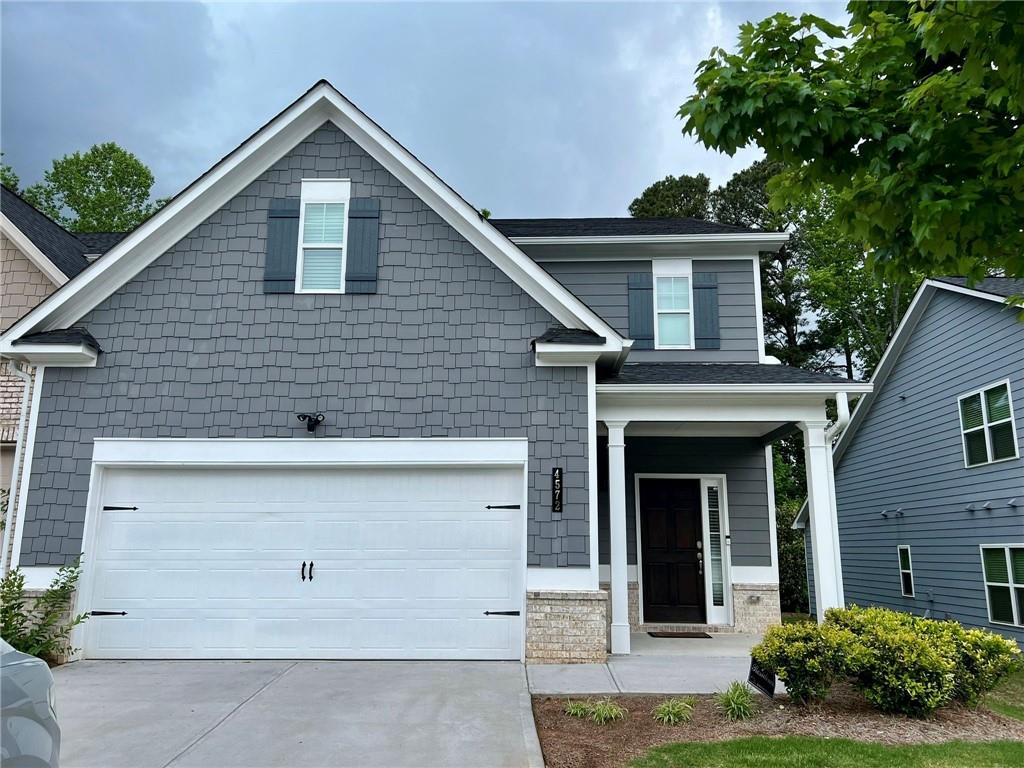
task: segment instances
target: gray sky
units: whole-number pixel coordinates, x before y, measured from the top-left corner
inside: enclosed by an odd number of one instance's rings
[[[155,196],[169,196],[185,186],[321,77],[330,81],[476,206],[491,208],[496,217],[625,215],[628,203],[651,182],[668,174],[705,172],[718,184],[758,156],[752,149],[732,157],[710,153],[682,134],[675,112],[691,91],[695,66],[716,45],[733,47],[740,22],[760,19],[779,10],[815,12],[837,20],[845,17],[842,3],[739,2],[660,4],[294,4],[18,3],[5,0],[0,8],[0,146],[25,185],[39,180],[53,158],[111,139],[133,152],[156,174]]]

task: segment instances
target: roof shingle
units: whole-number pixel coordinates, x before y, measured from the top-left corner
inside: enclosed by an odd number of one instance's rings
[[[490,223],[509,238],[531,237],[627,236],[756,233],[761,231],[733,225],[723,224],[692,218],[648,218],[615,217],[611,218],[549,218],[527,219],[489,219]]]
[[[98,342],[87,329],[80,327],[72,327],[28,334],[14,341],[15,346],[23,344],[85,344],[98,352],[102,352]]]
[[[852,382],[847,379],[777,364],[739,363],[627,363],[617,373],[598,375],[598,383],[619,385],[674,384],[834,384],[839,388]]]
[[[0,210],[20,232],[24,234],[66,277],[73,278],[89,265],[84,255],[86,250],[84,245],[73,235],[30,204],[8,187],[2,186],[0,193]]]
[[[938,277],[937,281],[1008,298],[1012,296],[1024,295],[1024,279],[1001,277],[988,277],[970,284],[967,278],[961,277]]]

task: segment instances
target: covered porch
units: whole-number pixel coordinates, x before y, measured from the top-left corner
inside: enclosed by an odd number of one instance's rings
[[[813,571],[819,618],[827,608],[844,604],[831,456],[832,433],[825,403],[836,400],[840,427],[848,416],[847,392],[864,392],[867,385],[775,365],[723,364],[635,364],[597,382],[599,567],[601,584],[610,594],[610,649],[613,654],[630,654],[636,638],[646,645],[651,633],[693,632],[759,634],[780,620],[772,442],[798,431],[803,433],[814,562]]]

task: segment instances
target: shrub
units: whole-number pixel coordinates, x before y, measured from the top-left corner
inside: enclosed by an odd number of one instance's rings
[[[848,609],[832,609],[827,614],[827,623],[850,630],[857,638],[863,652],[850,666],[850,671],[855,672],[857,684],[871,702],[885,711],[923,716],[954,698],[972,707],[1013,670],[1020,658],[1020,650],[1014,642],[988,631],[965,628],[957,622],[933,620],[887,609],[852,607]]]
[[[824,699],[834,681],[848,674],[855,667],[854,662],[859,653],[855,634],[846,628],[806,622],[772,627],[766,633],[762,642],[752,649],[752,656],[757,663],[771,671],[785,683],[790,696],[795,702],[804,703]]]
[[[71,602],[81,571],[78,562],[60,568],[50,585],[40,596],[31,601],[24,594],[24,574],[18,569],[10,571],[0,582],[0,635],[17,650],[55,663],[72,651],[69,638],[72,630],[87,619],[87,614],[70,616]]]
[[[667,725],[676,725],[688,722],[693,718],[694,700],[691,696],[683,698],[672,698],[659,703],[652,711],[652,715],[657,722]]]
[[[624,719],[626,712],[624,708],[609,699],[601,699],[603,700],[567,701],[564,710],[567,715],[580,718],[587,718],[600,725],[613,721]]]
[[[725,715],[729,721],[743,721],[751,718],[755,711],[755,706],[753,694],[747,684],[741,681],[733,681],[726,690],[718,693],[715,698],[717,706]]]

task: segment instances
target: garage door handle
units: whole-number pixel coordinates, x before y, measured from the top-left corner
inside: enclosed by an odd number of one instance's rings
[[[308,577],[311,582],[313,579],[313,571],[314,565],[313,561],[310,561],[309,566],[309,573]]]
[[[116,611],[98,610],[90,611],[90,616],[123,616],[127,615],[126,611]]]
[[[521,509],[521,505],[517,504],[510,504],[506,505],[487,505],[484,509]]]
[[[304,582],[306,579],[306,562],[304,561],[302,562],[301,571],[301,580]]]
[[[498,615],[503,616],[520,616],[520,610],[515,610],[513,611],[485,611],[484,614],[486,616]]]

